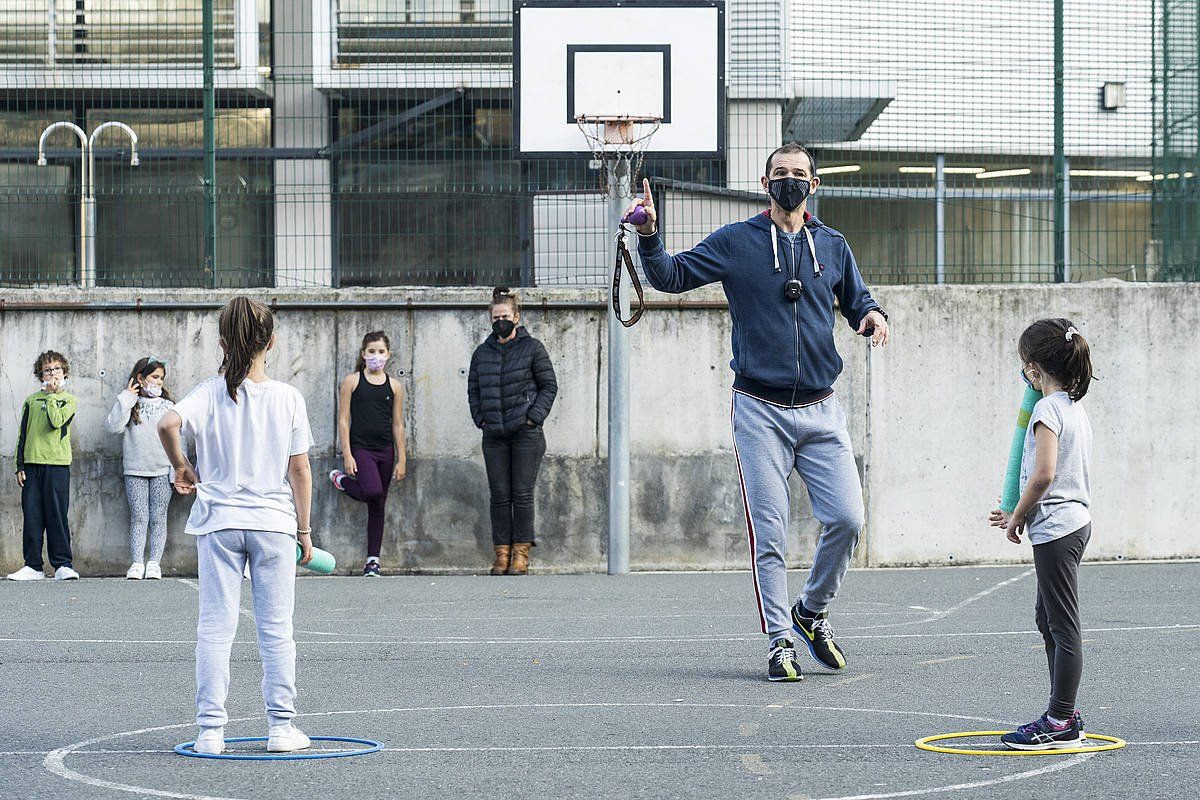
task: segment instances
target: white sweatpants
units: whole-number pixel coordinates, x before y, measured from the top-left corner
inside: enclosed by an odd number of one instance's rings
[[[295,716],[295,645],[293,637],[293,619],[296,565],[296,539],[284,533],[246,530],[222,530],[197,536],[200,604],[196,646],[197,720],[200,727],[223,727],[228,719],[225,707],[230,678],[230,653],[238,625],[243,572],[248,560],[259,649],[263,669],[262,691],[270,726],[285,724]]]

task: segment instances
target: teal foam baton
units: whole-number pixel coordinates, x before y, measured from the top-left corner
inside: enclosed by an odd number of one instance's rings
[[[1033,409],[1038,400],[1042,399],[1042,393],[1030,387],[1026,387],[1017,417],[1017,423],[1013,435],[1003,483],[1000,509],[1009,514],[1015,509],[1020,497],[1019,478],[1025,438]]]
[[[336,561],[334,556],[328,551],[316,547],[312,547],[312,558],[308,564],[302,565],[307,569],[314,572],[322,574],[329,574],[333,573],[336,567]],[[303,557],[303,551],[301,545],[297,541],[297,563]]]

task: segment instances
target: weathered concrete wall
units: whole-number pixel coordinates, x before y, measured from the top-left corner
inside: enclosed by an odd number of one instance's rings
[[[1189,402],[1200,364],[1187,332],[1196,329],[1200,286],[1140,285],[1113,282],[1067,287],[882,287],[876,294],[892,315],[894,343],[875,352],[839,325],[838,342],[847,366],[837,388],[847,413],[867,493],[868,527],[858,561],[873,565],[1002,561],[1029,557],[982,522],[996,497],[1020,389],[1015,341],[1024,324],[1042,315],[1070,315],[1093,344],[1099,378],[1086,402],[1096,433],[1094,472],[1096,528],[1090,556],[1165,557],[1200,555],[1189,491],[1200,447],[1200,430]],[[361,304],[383,298],[477,303],[484,291],[407,290],[271,291],[263,299],[354,302],[338,310],[280,310],[269,372],[303,390],[316,436],[314,522],[319,544],[333,551],[346,569],[357,569],[363,554],[365,510],[332,490],[322,475],[341,461],[335,452],[336,385],[351,367],[363,332],[383,328],[393,338],[393,363],[406,387],[409,477],[392,489],[383,558],[389,569],[477,571],[491,557],[486,485],[477,433],[466,409],[466,371],[472,350],[488,331],[485,311],[470,309],[371,309]],[[82,401],[73,435],[77,460],[72,472],[72,520],[78,567],[86,574],[121,574],[127,564],[127,510],[120,478],[120,443],[101,424],[133,361],[150,353],[170,360],[169,387],[180,396],[219,363],[214,310],[139,311],[68,307],[70,300],[224,300],[204,293],[107,290],[91,293],[5,291],[0,330],[0,569],[13,569],[21,562],[19,491],[12,477],[18,403],[38,386],[30,371],[37,352],[52,346],[71,358],[70,388]],[[729,434],[728,320],[724,310],[658,308],[632,330],[632,560],[634,568],[745,568],[745,533]],[[541,299],[603,302],[599,290],[554,290],[527,296],[526,323],[552,352],[561,391],[545,430],[550,449],[538,483],[538,568],[600,571],[606,563],[606,405],[604,312],[600,307],[540,310]],[[818,531],[801,484],[794,482],[791,557],[798,565],[807,559]],[[179,574],[194,570],[194,546],[182,532],[188,500],[174,499],[165,568]],[[13,304],[45,300],[65,303],[60,311],[23,311]],[[720,290],[704,290],[690,299],[721,299]]]

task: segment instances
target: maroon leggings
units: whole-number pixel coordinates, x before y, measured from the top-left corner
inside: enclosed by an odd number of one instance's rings
[[[347,476],[342,483],[347,495],[366,504],[368,512],[367,530],[368,535],[367,557],[379,557],[382,543],[385,514],[385,505],[394,467],[395,456],[394,448],[370,449],[351,446],[351,453],[357,465],[357,477]]]

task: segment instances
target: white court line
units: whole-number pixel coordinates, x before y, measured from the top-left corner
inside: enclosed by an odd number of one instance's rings
[[[98,787],[142,795],[172,798],[176,800],[242,800],[235,798],[190,794],[117,783],[82,774],[65,766],[66,758],[83,748],[109,740],[148,733],[191,727],[195,723],[187,722],[170,725],[157,726],[96,737],[51,751],[42,760],[46,770],[64,779]],[[574,703],[518,704],[428,707],[413,707],[385,709],[345,710],[309,713],[303,717],[432,711],[448,712],[453,711],[556,709],[691,708],[703,709],[730,708],[768,710],[759,704],[672,703]],[[933,787],[882,794],[845,796],[821,800],[880,800],[884,798],[917,796],[1004,784],[1081,764],[1095,754],[1080,754],[1067,761],[997,778],[946,787]],[[872,713],[952,719],[1009,725],[999,720],[946,713],[828,706],[789,706],[794,710],[819,710],[856,713]],[[245,722],[258,717],[243,717],[229,722]],[[647,749],[661,749],[673,746],[640,746]],[[748,743],[741,743],[735,749],[746,750]],[[638,749],[634,747],[607,746],[616,749]]]
[[[748,739],[739,744],[717,745],[598,745],[442,747],[384,747],[379,752],[408,753],[445,753],[553,751],[614,751],[739,750],[802,750],[905,749],[913,747],[912,742],[906,741],[898,743],[861,743],[761,744]],[[160,755],[173,754],[173,749],[81,749],[72,751],[71,756],[102,755]],[[1176,740],[1172,741],[1127,741],[1129,747],[1175,747],[1200,745],[1200,740]],[[40,750],[0,751],[0,757],[37,756],[43,757],[54,751]],[[988,743],[973,744],[965,743],[959,746],[983,748],[994,746]]]
[[[963,600],[944,610],[931,612],[929,616],[921,619],[867,626],[860,626],[857,630],[869,630],[891,628],[932,623],[939,621],[988,596],[998,590],[1023,579],[1035,573],[1035,569],[1031,568],[1021,573],[999,582]]]
[[[813,800],[885,800],[889,798],[910,797],[951,792],[995,786],[1059,771],[1079,765],[1094,757],[1095,753],[1087,753],[1074,756],[1068,760],[1038,768],[997,778],[928,789],[917,789],[893,792],[819,798]]]
[[[733,643],[762,641],[760,635],[731,635],[718,636],[616,636],[562,639],[533,637],[498,639],[483,639],[472,637],[448,637],[427,640],[413,639],[331,640],[298,641],[299,646],[395,645],[414,646],[460,646],[467,643],[475,645],[624,644],[671,642]],[[843,640],[986,637],[1042,635],[1036,629],[1021,630],[938,632],[903,634],[899,633],[838,635]],[[181,645],[196,645],[196,639],[178,640],[149,639],[141,640],[109,639],[0,637],[0,643],[153,645],[158,644]],[[1082,633],[1122,633],[1200,629],[1200,624],[1179,623],[1170,625],[1085,628]],[[254,646],[258,644],[252,640],[235,640],[232,644]]]

